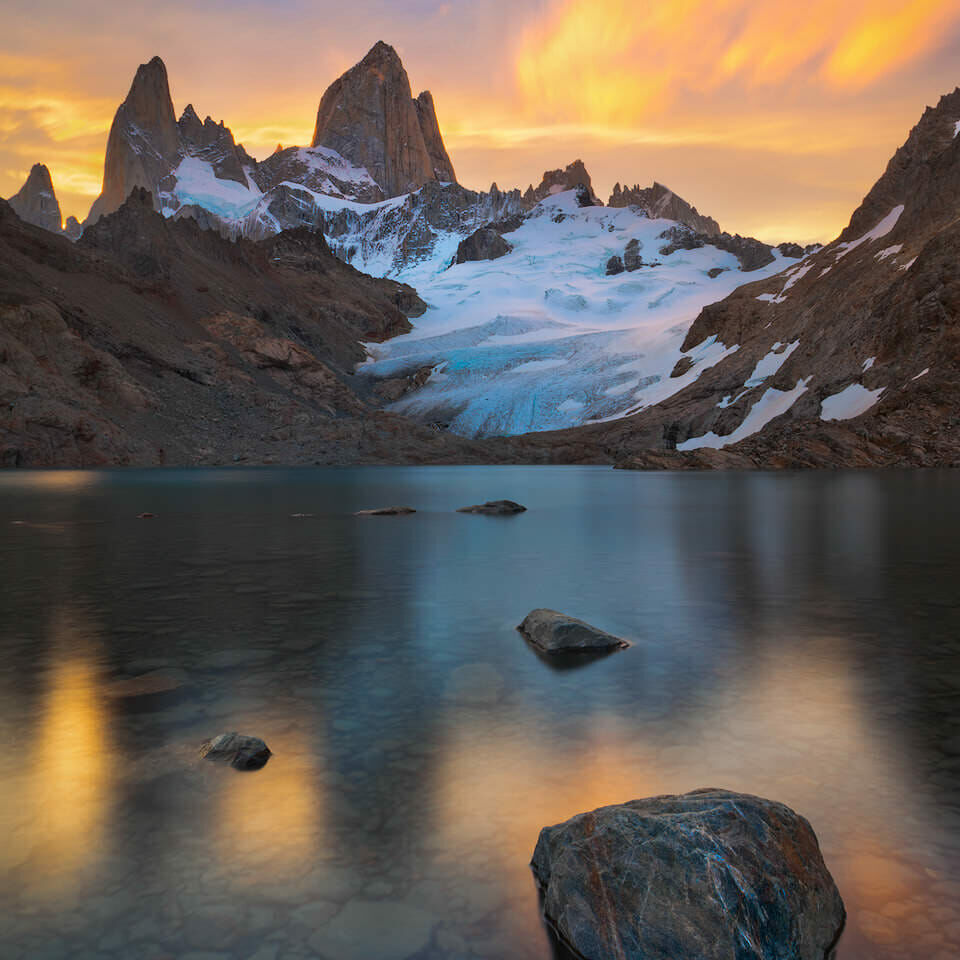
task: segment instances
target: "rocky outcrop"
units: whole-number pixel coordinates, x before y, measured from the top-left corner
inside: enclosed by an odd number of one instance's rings
[[[181,155],[180,133],[174,112],[165,65],[158,56],[139,66],[127,96],[115,114],[107,142],[102,192],[93,205],[86,223],[94,223],[102,216],[119,208],[135,187],[144,187],[155,197],[165,187],[170,188],[169,175],[179,162]]]
[[[64,226],[64,233],[70,240],[78,240],[83,231],[83,228],[79,221],[73,216],[68,217]]]
[[[609,258],[606,264],[605,273],[608,276],[618,275],[624,272],[625,268],[623,260],[620,256],[614,255]]]
[[[182,151],[185,155],[196,157],[212,165],[215,177],[222,180],[231,180],[247,188],[249,184],[243,168],[244,162],[253,162],[244,149],[236,144],[232,133],[222,122],[216,123],[208,116],[201,122],[192,105],[188,104],[178,123]]]
[[[235,769],[247,771],[261,769],[268,761],[272,753],[266,744],[262,739],[232,732],[222,734],[203,743],[200,749],[201,758],[227,763]]]
[[[432,164],[435,178],[442,182],[456,182],[456,177],[453,166],[445,147],[437,118],[432,94],[428,91],[422,91],[415,101],[418,117],[426,148]]]
[[[463,513],[478,514],[496,516],[507,516],[525,512],[527,508],[519,503],[509,500],[497,500],[458,508],[457,512]]]
[[[715,236],[721,233],[719,225],[713,218],[701,214],[692,206],[664,185],[655,182],[651,187],[641,188],[637,185],[623,188],[617,182],[608,201],[608,206],[613,207],[637,206],[650,217],[673,220],[688,226],[695,232],[709,236]]]
[[[532,645],[542,652],[553,654],[580,653],[593,653],[627,647],[627,642],[576,618],[545,608],[532,610],[517,628]]]
[[[354,516],[389,516],[408,515],[416,513],[416,509],[408,506],[392,506],[389,507],[366,509],[355,512]]]
[[[376,44],[360,62],[331,84],[321,99],[311,146],[328,146],[357,166],[365,168],[388,197],[410,193],[431,180],[456,181],[453,168],[444,148],[430,94],[424,91],[416,101],[412,97],[408,76],[396,51],[381,41]]]
[[[742,271],[749,272],[767,265],[775,260],[773,247],[753,238],[721,233],[710,235],[698,233],[683,224],[669,228],[661,234],[660,238],[669,241],[658,250],[662,256],[668,256],[679,250],[691,250],[710,245],[734,254],[738,260]],[[804,253],[797,244],[780,244],[785,256],[800,257]]]
[[[55,233],[60,233],[62,226],[61,212],[48,168],[44,165],[38,163],[33,166],[23,186],[15,195],[9,198],[10,205],[19,217],[24,221]]]
[[[621,463],[638,468],[806,468],[878,466],[927,466],[960,464],[960,364],[960,278],[955,267],[960,257],[960,136],[960,88],[928,108],[837,240],[806,252],[802,261],[766,280],[742,286],[724,300],[704,308],[693,323],[681,348],[686,353],[711,340],[739,348],[679,393],[608,432],[606,441],[622,448]],[[734,435],[764,396],[780,403],[779,414],[740,440]],[[693,446],[708,434],[724,448],[714,451]]]
[[[532,203],[539,202],[554,194],[583,187],[580,196],[585,201],[589,199],[589,204],[585,202],[580,203],[581,206],[590,205],[602,205],[593,190],[591,179],[581,159],[577,159],[565,168],[545,171],[541,181],[537,188],[529,187],[524,199]]]
[[[563,941],[586,960],[675,960],[679,958],[788,957],[792,960],[826,960],[846,922],[844,905],[809,823],[786,805],[754,796],[717,789],[701,789],[683,795],[654,797],[601,808],[540,831],[531,866],[543,893],[543,912]]]
[[[504,256],[511,252],[513,248],[497,231],[489,228],[480,228],[461,241],[458,247],[454,263],[459,264],[472,261],[494,260]]]

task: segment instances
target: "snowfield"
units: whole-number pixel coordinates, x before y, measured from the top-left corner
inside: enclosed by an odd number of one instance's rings
[[[572,190],[542,200],[519,230],[504,235],[514,249],[501,259],[449,266],[461,236],[441,238],[435,258],[391,275],[414,286],[430,307],[410,333],[381,344],[366,344],[370,357],[356,373],[379,378],[403,377],[428,366],[434,370],[425,386],[404,396],[389,408],[423,422],[436,422],[459,434],[482,437],[561,428],[625,416],[672,396],[738,347],[708,340],[685,354],[679,350],[689,327],[703,306],[721,299],[743,283],[765,278],[798,262],[781,256],[763,269],[743,274],[735,257],[712,246],[660,256],[661,235],[674,221],[649,219],[631,208],[577,207]],[[641,242],[640,256],[649,267],[606,277],[606,262],[635,238]],[[669,375],[685,355],[694,366],[676,378]],[[725,270],[712,280],[707,273],[716,267]]]

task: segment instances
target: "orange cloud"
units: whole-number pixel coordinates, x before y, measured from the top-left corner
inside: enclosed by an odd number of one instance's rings
[[[913,63],[943,45],[960,23],[960,9],[955,0],[849,0],[842,8],[833,0],[810,0],[806,4],[762,3],[757,0],[678,0],[670,4],[643,5],[627,0],[564,0],[552,16],[530,28],[523,36],[514,68],[527,113],[547,120],[559,116],[615,126],[634,124],[652,115],[661,115],[686,92],[709,94],[728,86],[732,96],[749,90],[807,87],[837,91],[861,89]]]

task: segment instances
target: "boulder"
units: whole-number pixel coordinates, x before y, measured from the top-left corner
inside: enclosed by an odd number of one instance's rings
[[[617,275],[623,273],[625,268],[623,261],[620,256],[615,255],[610,257],[606,265],[606,275],[608,276]]]
[[[643,265],[643,262],[639,252],[642,248],[642,245],[638,239],[634,238],[627,243],[623,257],[623,263],[627,272],[633,272]]]
[[[354,516],[391,516],[412,514],[416,512],[414,508],[407,506],[393,506],[362,510],[355,512]]]
[[[472,505],[458,508],[457,512],[474,514],[495,515],[500,516],[511,515],[525,512],[527,508],[520,504],[510,500],[499,500],[495,501],[489,501],[482,504]]]
[[[271,752],[263,740],[251,736],[241,735],[236,732],[228,732],[206,741],[201,745],[200,752],[201,758],[227,763],[239,770],[256,770],[262,768],[269,760]]]
[[[495,230],[487,227],[483,227],[475,231],[458,244],[455,260],[456,264],[475,261],[492,260],[505,256],[513,250],[513,246],[507,241]]]
[[[517,628],[534,647],[548,653],[593,652],[628,647],[628,643],[622,639],[592,626],[586,622],[551,609],[539,608],[530,612]]]
[[[709,788],[675,796],[660,796],[604,807],[541,830],[531,865],[542,892],[544,914],[562,939],[584,960],[721,960],[774,958],[820,960],[830,957],[845,922],[844,904],[822,856],[810,823],[783,804],[750,795]]]

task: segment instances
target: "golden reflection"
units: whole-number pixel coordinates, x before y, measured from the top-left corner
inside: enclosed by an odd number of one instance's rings
[[[31,486],[42,489],[55,490],[65,492],[76,492],[96,485],[102,481],[96,472],[85,470],[71,470],[52,469],[29,471],[28,475]],[[17,478],[22,484],[23,476],[27,471],[21,471]]]
[[[311,744],[317,733],[313,730],[309,739],[305,733],[292,731],[264,736],[274,754],[264,768],[254,772],[240,772],[227,769],[211,771],[221,778],[216,829],[217,845],[220,862],[237,883],[255,885],[286,880],[292,871],[315,864],[315,852],[325,819],[322,771]]]
[[[30,863],[32,889],[36,892],[59,895],[78,881],[77,873],[103,855],[113,788],[108,748],[108,722],[101,693],[101,674],[95,630],[83,616],[68,608],[57,613],[52,626],[49,663],[46,672],[46,693],[42,702],[38,727],[32,746],[33,763],[27,779],[19,827],[12,836],[13,844],[4,844],[0,857],[13,864]]]
[[[924,863],[912,862],[925,837],[903,820],[902,811],[917,807],[897,744],[879,737],[859,693],[863,669],[849,659],[835,638],[805,641],[801,649],[782,648],[745,663],[673,707],[669,715],[642,720],[635,715],[613,716],[601,705],[591,715],[533,718],[522,708],[451,713],[449,733],[437,768],[438,849],[451,853],[481,846],[519,897],[527,894],[530,881],[526,868],[541,828],[597,807],[638,798],[711,786],[752,793],[785,802],[810,820],[855,926],[875,943],[896,943],[909,938],[895,923],[898,906],[923,882]]]

